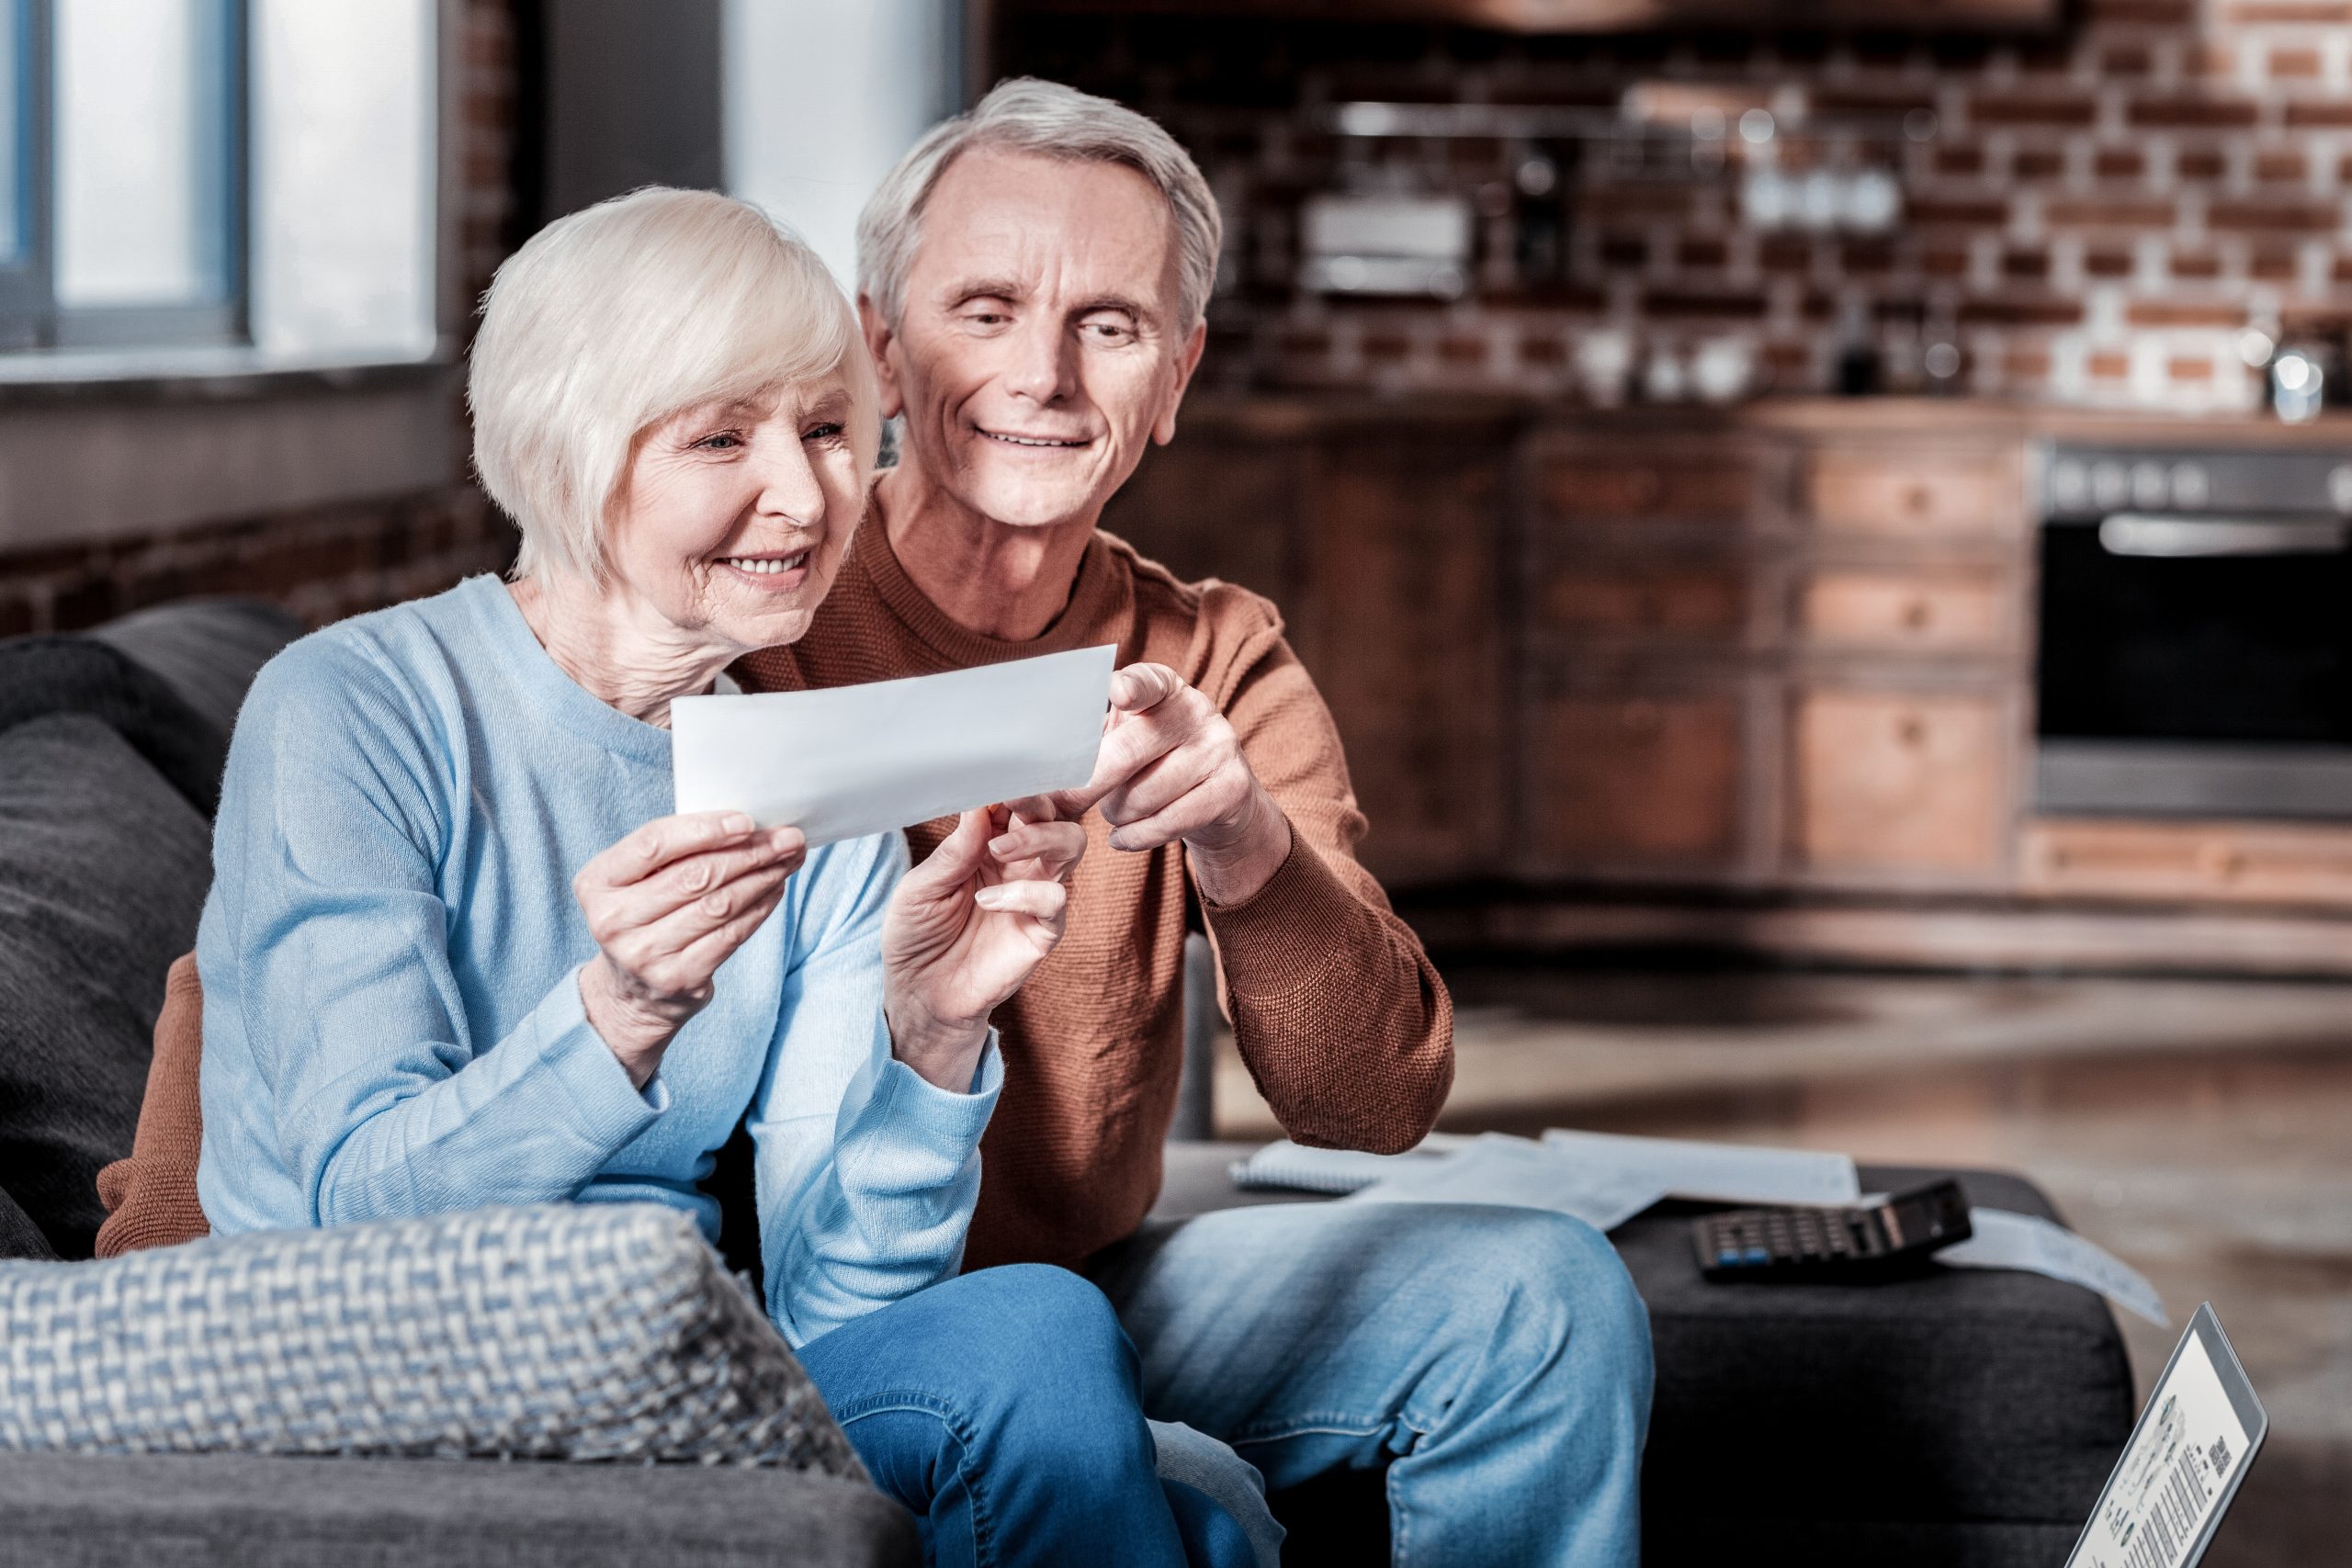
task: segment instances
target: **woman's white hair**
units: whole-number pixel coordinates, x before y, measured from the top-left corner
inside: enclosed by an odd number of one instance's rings
[[[552,567],[604,578],[604,531],[641,432],[688,407],[758,397],[786,386],[840,374],[852,393],[851,440],[864,468],[871,469],[880,428],[874,378],[851,308],[816,253],[752,204],[709,192],[649,186],[551,222],[503,264],[484,298],[468,386],[477,470],[491,497],[515,521],[522,537],[514,575],[526,578]]]
[[[1178,249],[1181,330],[1188,331],[1203,319],[1215,281],[1223,230],[1215,197],[1192,158],[1158,123],[1123,105],[1058,84],[1028,77],[1003,81],[972,108],[934,127],[916,143],[878,186],[861,212],[857,233],[858,287],[895,328],[902,319],[905,282],[919,245],[922,212],[943,173],[958,154],[979,146],[1077,162],[1108,162],[1136,169],[1161,193],[1170,209]]]

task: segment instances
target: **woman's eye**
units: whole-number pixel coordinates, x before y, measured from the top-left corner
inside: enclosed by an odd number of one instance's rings
[[[741,445],[741,438],[738,434],[731,432],[720,432],[700,438],[692,444],[695,448],[708,450],[729,450]]]
[[[804,435],[804,439],[820,441],[836,439],[843,433],[844,427],[841,423],[825,423],[812,427]]]

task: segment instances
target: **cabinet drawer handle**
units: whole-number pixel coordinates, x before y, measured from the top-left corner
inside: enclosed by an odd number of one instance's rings
[[[2246,868],[2246,857],[2242,850],[2223,843],[2209,843],[2200,849],[2198,858],[2200,868],[2211,879],[2218,882],[2235,881]]]

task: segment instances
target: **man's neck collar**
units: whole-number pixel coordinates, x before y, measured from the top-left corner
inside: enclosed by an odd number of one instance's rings
[[[1051,628],[1069,606],[1094,530],[1095,518],[1043,527],[1009,525],[978,514],[931,483],[918,468],[907,463],[885,475],[875,490],[874,510],[890,550],[908,580],[938,611],[970,633],[1006,642],[1032,641]]]

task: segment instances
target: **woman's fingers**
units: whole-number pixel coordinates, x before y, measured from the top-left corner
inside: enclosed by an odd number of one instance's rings
[[[783,891],[780,880],[776,886],[718,926],[692,942],[677,956],[689,972],[702,974],[707,985],[719,966],[757,931],[781,901]]]
[[[987,848],[1007,879],[1065,878],[1083,856],[1087,841],[1083,826],[1076,822],[1049,820],[1037,822],[1017,822],[989,842]]]
[[[974,902],[989,912],[1025,915],[1048,923],[1058,921],[1067,908],[1068,890],[1060,882],[1049,880],[1028,880],[1001,883],[975,890]]]
[[[912,869],[900,885],[914,896],[935,899],[969,879],[981,865],[995,822],[991,808],[980,807],[962,813],[956,827],[921,864]]]
[[[758,833],[757,824],[746,812],[715,811],[662,817],[641,826],[588,861],[577,880],[616,888],[641,882],[681,857],[747,843]]]
[[[782,866],[771,866],[749,872],[652,921],[629,929],[601,943],[613,959],[642,984],[657,993],[694,991],[707,981],[718,960],[699,968],[684,955],[711,935],[723,932],[755,912],[743,934],[755,928],[779,897],[787,874]],[[730,953],[740,937],[723,949]]]
[[[593,932],[602,943],[607,937],[652,923],[747,874],[773,870],[788,876],[805,862],[808,848],[797,829],[780,829],[760,836],[745,844],[694,853],[673,861],[653,875],[620,887],[584,890],[582,901]]]

